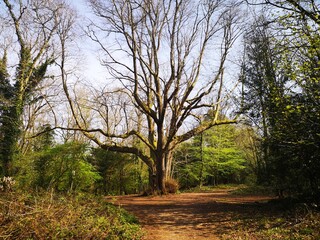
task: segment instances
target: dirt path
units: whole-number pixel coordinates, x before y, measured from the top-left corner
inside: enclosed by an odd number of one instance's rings
[[[221,239],[222,236],[239,227],[237,219],[249,218],[258,212],[260,213],[265,210],[262,203],[270,199],[270,197],[262,196],[237,196],[233,195],[227,190],[218,190],[210,193],[186,193],[174,195],[150,197],[126,196],[116,198],[114,203],[119,205],[135,215],[139,220],[146,234],[143,240],[188,240],[193,239],[197,240],[212,239]],[[108,199],[112,202],[112,197]]]

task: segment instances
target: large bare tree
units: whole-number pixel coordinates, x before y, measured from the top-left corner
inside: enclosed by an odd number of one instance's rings
[[[165,181],[170,175],[172,164],[172,152],[177,145],[210,128],[217,125],[235,123],[235,120],[219,119],[220,105],[227,98],[224,94],[224,74],[228,54],[240,31],[238,24],[240,14],[239,7],[232,1],[207,0],[203,1],[189,0],[111,0],[105,1],[89,0],[95,16],[88,28],[88,36],[98,44],[104,55],[102,63],[109,71],[109,81],[107,86],[96,99],[99,104],[94,110],[102,120],[95,127],[87,128],[86,120],[76,111],[80,110],[69,97],[71,107],[74,109],[78,129],[82,130],[85,134],[103,148],[113,151],[135,154],[142,159],[149,168],[150,185],[155,192],[166,193]],[[200,124],[195,120],[199,114],[203,114],[208,112],[215,113],[212,117]],[[143,144],[135,144],[129,139],[137,139]]]

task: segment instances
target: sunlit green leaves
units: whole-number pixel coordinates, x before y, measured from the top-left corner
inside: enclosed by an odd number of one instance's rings
[[[72,142],[45,149],[31,153],[26,157],[19,157],[15,165],[19,175],[17,177],[21,186],[34,188],[41,187],[45,189],[49,189],[53,188],[60,191],[74,191],[89,190],[97,180],[101,178],[100,176],[91,164],[87,161],[89,150],[86,145]]]
[[[242,149],[237,144],[237,138],[240,134],[238,128],[232,125],[226,125],[222,126],[219,126],[207,131],[202,135],[194,137],[191,143],[182,144],[176,152],[176,160],[177,170],[176,174],[182,187],[193,187],[200,184],[208,185],[213,185],[221,183],[238,183],[243,180],[242,176],[246,165],[245,155]]]

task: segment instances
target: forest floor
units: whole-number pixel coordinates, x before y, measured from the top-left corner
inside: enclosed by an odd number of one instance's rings
[[[183,193],[174,195],[141,197],[136,195],[116,197],[108,197],[107,199],[115,204],[120,206],[137,217],[144,231],[144,235],[143,240],[175,240],[234,239],[320,239],[317,230],[319,222],[319,214],[314,220],[314,214],[310,217],[308,212],[304,212],[298,216],[287,213],[274,204],[269,203],[275,197],[268,195],[234,195],[230,189],[216,189],[211,192],[189,193]],[[302,221],[308,217],[308,220],[306,224]]]

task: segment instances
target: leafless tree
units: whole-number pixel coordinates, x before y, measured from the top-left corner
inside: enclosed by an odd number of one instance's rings
[[[251,5],[268,5],[277,8],[281,9],[303,16],[303,18],[308,18],[317,24],[320,25],[319,13],[320,13],[320,5],[318,1],[312,0],[299,1],[293,0],[246,0],[247,3]]]
[[[92,40],[98,44],[105,56],[102,64],[108,69],[110,78],[116,87],[109,87],[100,93],[100,99],[104,99],[96,111],[104,121],[103,127],[97,125],[91,128],[86,128],[85,120],[79,114],[75,114],[78,129],[102,147],[109,150],[134,154],[141,158],[149,168],[150,185],[155,192],[166,193],[165,181],[170,175],[172,164],[172,152],[177,145],[210,128],[217,125],[235,123],[237,120],[228,120],[219,118],[220,106],[225,99],[224,92],[224,76],[226,63],[229,52],[240,33],[237,24],[240,18],[239,6],[233,1],[203,0],[205,1],[187,0],[110,0],[106,1],[94,0],[88,0],[96,17],[88,27],[88,34]],[[209,111],[215,113],[212,118],[198,124],[195,120],[200,113],[205,113]],[[132,144],[131,138],[137,138],[143,144],[144,148]],[[118,111],[119,121],[115,120],[116,114],[110,115],[112,111]],[[115,96],[120,96],[120,101],[115,101]]]

